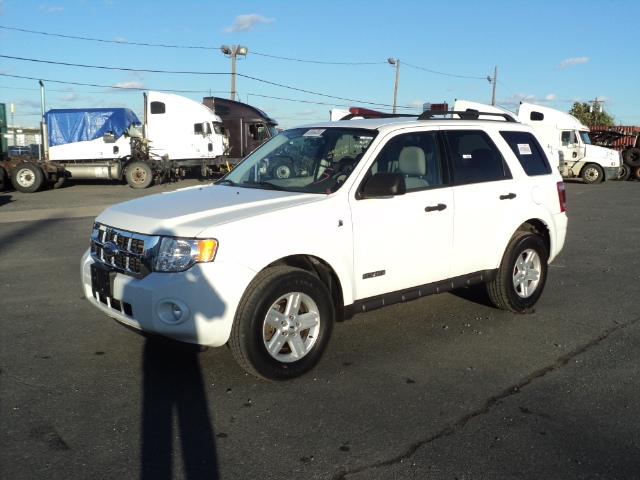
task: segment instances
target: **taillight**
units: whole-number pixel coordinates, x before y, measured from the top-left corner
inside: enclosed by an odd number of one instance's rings
[[[561,182],[557,182],[557,188],[560,206],[560,211],[565,213],[566,209],[566,193],[565,186],[563,181],[559,181]]]

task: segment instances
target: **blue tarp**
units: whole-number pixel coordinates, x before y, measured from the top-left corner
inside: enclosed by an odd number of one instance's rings
[[[93,140],[102,136],[108,132],[112,132],[117,140],[132,124],[141,125],[139,119],[131,109],[125,108],[92,108],[88,109],[52,109],[45,113],[45,119],[48,129],[49,146],[53,146],[76,142]]]

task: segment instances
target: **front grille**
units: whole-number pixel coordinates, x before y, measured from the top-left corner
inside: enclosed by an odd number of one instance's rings
[[[97,223],[94,226],[91,238],[91,255],[95,261],[128,275],[139,277],[146,276],[151,270],[152,254],[159,241],[159,237],[145,235],[118,229]]]

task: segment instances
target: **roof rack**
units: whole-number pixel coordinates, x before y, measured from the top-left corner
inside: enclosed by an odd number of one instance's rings
[[[429,120],[436,116],[449,115],[457,115],[464,120],[479,120],[480,115],[500,117],[509,122],[517,122],[517,120],[511,115],[507,113],[487,112],[482,112],[472,109],[468,109],[464,111],[457,111],[453,110],[449,111],[433,110],[427,110],[418,116],[418,120]]]
[[[437,116],[454,115],[458,115],[461,120],[478,120],[480,116],[488,116],[499,117],[509,122],[518,122],[513,116],[507,113],[489,112],[483,112],[472,109],[468,109],[464,111],[446,110],[427,110],[420,114],[399,114],[376,112],[372,111],[360,113],[351,113],[344,116],[339,120],[350,120],[355,118],[370,119],[395,118],[402,117],[417,118],[417,120],[430,120]]]

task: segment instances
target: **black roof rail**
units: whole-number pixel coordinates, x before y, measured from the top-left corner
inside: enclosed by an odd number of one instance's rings
[[[508,122],[513,122],[517,123],[517,120],[511,115],[507,113],[487,112],[482,112],[472,109],[468,109],[464,111],[443,111],[425,110],[418,118],[418,120],[429,120],[436,116],[449,115],[457,115],[464,120],[478,120],[480,115],[486,115],[490,116],[501,117]]]

